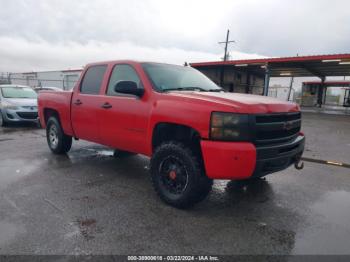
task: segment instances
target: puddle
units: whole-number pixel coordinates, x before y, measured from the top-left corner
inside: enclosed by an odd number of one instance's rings
[[[83,160],[84,161],[87,159],[96,158],[100,158],[102,159],[108,157],[113,157],[114,153],[114,150],[106,148],[102,148],[98,147],[98,148],[91,147],[89,148],[80,148],[72,150],[63,158],[63,157],[59,159],[61,163],[62,162],[66,162],[72,164],[77,163]],[[58,161],[56,156],[55,161]]]
[[[110,150],[97,150],[96,153],[98,156],[112,156],[114,155],[114,151]]]
[[[312,207],[313,210],[324,218],[328,222],[342,226],[348,227],[346,228],[350,230],[350,192],[344,191],[336,191],[332,192],[329,192],[324,195],[322,201],[315,203]]]
[[[297,238],[294,250],[294,254],[350,254],[350,192],[344,191],[334,191],[332,192],[328,192],[317,202],[310,207],[311,211],[310,226],[297,234]]]
[[[87,148],[83,148],[79,150],[90,152],[89,153],[89,156],[106,157],[112,157],[114,154],[114,150],[104,149]]]
[[[4,221],[0,221],[0,246],[1,246],[11,241],[15,238],[17,234],[21,233],[23,230],[17,226],[13,224]]]

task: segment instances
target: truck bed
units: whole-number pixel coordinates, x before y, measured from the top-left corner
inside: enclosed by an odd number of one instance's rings
[[[71,123],[71,101],[73,93],[72,91],[41,91],[38,97],[39,117],[41,125],[44,129],[46,127],[46,123],[45,119],[46,119],[53,113],[52,111],[44,112],[44,108],[49,108],[58,112],[61,124],[65,134],[69,135],[74,136],[73,129]]]

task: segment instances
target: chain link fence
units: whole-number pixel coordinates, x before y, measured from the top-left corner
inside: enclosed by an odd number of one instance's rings
[[[70,90],[74,87],[78,80],[80,76],[81,71],[77,71],[74,73],[63,73],[60,71],[51,71],[53,72],[23,73],[16,73],[0,72],[0,84],[8,84],[23,85],[33,87],[54,87],[59,88],[63,90]]]

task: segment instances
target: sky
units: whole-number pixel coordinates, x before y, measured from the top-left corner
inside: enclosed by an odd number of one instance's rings
[[[219,45],[217,41],[224,41],[226,34],[226,30],[230,29],[230,38],[237,42],[229,46],[231,59],[319,54],[350,53],[350,0],[296,0],[292,1],[284,0],[167,0],[83,0],[79,1],[65,0],[0,0],[0,72],[13,72],[78,68],[89,62],[108,60],[129,59],[156,61],[180,64],[185,62],[216,61],[223,57],[223,45]]]

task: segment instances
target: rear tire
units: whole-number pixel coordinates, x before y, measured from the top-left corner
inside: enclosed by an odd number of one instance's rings
[[[211,190],[212,186],[212,180],[207,177],[199,157],[194,154],[189,148],[180,143],[174,142],[167,142],[160,145],[156,150],[152,157],[150,171],[151,173],[152,183],[156,192],[163,201],[168,204],[178,208],[188,208],[201,201],[204,200]]]
[[[48,121],[47,120],[46,130],[47,142],[50,149],[54,154],[63,154],[67,153],[70,149],[72,144],[72,137],[65,134],[64,133],[59,121],[58,121],[56,117],[50,117]]]

